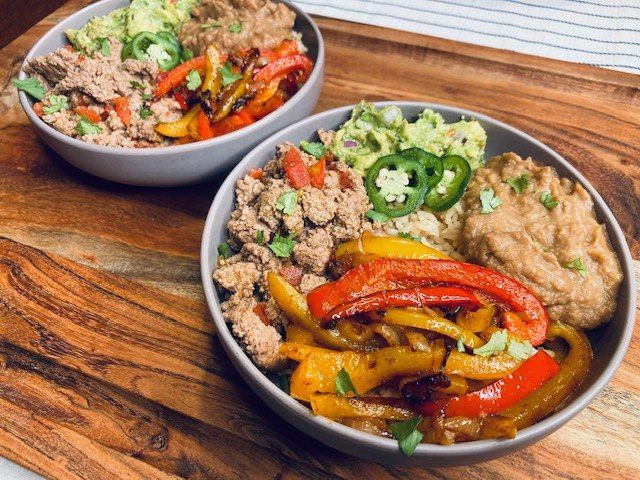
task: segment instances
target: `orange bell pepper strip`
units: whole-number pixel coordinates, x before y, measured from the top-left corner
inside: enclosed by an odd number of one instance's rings
[[[311,165],[308,169],[310,180],[311,185],[316,188],[321,189],[324,187],[325,176],[326,172],[326,159],[323,155],[315,164]]]
[[[114,109],[117,114],[124,125],[128,128],[131,122],[131,112],[129,104],[128,98],[123,96],[115,99],[114,102]]]
[[[154,93],[154,97],[158,98],[166,94],[176,87],[183,83],[191,70],[195,70],[202,74],[204,73],[206,66],[206,60],[204,55],[194,58],[177,66],[168,72],[159,82]]]
[[[360,265],[350,270],[338,280],[321,285],[310,292],[307,297],[309,308],[315,318],[324,318],[333,310],[342,304],[384,291],[421,286],[434,282],[438,282],[475,289],[500,302],[519,314],[526,327],[527,339],[535,346],[542,344],[546,338],[549,322],[549,317],[543,305],[529,289],[515,280],[487,268],[472,264],[451,260],[421,260],[380,258]]]
[[[85,106],[77,106],[74,110],[75,113],[81,117],[83,117],[87,120],[93,123],[97,123],[101,121],[101,116],[96,112]]]
[[[197,130],[198,134],[201,139],[208,139],[214,137],[214,132],[212,128],[209,120],[206,113],[201,109],[197,117]]]
[[[244,110],[245,110],[255,119],[260,119],[271,113],[281,107],[285,103],[283,99],[276,95],[275,95],[262,102],[256,101],[256,98],[248,103]]]
[[[520,365],[514,372],[503,378],[476,391],[449,399],[443,399],[438,401],[425,403],[416,408],[418,412],[426,416],[432,416],[440,411],[447,417],[459,416],[473,418],[482,415],[491,415],[503,412],[537,390],[557,374],[561,368],[546,352],[541,350]]]
[[[337,307],[327,314],[323,323],[331,323],[342,318],[368,312],[382,310],[394,307],[448,307],[465,306],[469,308],[478,308],[481,304],[476,295],[469,291],[458,287],[437,286],[435,287],[416,287],[408,289],[387,290],[343,304]]]
[[[310,183],[310,175],[299,151],[295,147],[291,147],[284,156],[282,162],[285,175],[291,186],[295,189],[301,189]]]
[[[269,63],[257,72],[254,76],[254,81],[259,82],[268,82],[273,79],[279,77],[283,77],[290,73],[297,71],[302,71],[304,75],[308,74],[313,68],[313,62],[306,55],[298,54],[294,54],[279,59]]]
[[[218,122],[214,123],[211,127],[212,132],[214,137],[220,136],[240,129],[245,127],[254,122],[253,120],[249,115],[239,112],[236,114],[230,115]]]

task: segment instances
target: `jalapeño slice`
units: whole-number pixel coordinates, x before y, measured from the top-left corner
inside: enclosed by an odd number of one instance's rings
[[[428,176],[428,185],[430,188],[435,186],[441,181],[444,168],[443,163],[441,158],[422,149],[417,147],[412,147],[399,152],[399,155],[408,158],[419,161],[425,168]]]
[[[442,156],[443,170],[443,177],[439,184],[431,188],[425,197],[424,201],[426,206],[435,211],[443,211],[453,206],[462,197],[471,177],[472,170],[466,159],[456,155]],[[452,179],[447,179],[446,171],[454,172]]]

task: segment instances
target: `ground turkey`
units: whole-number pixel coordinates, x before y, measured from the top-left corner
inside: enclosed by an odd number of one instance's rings
[[[232,331],[259,367],[273,370],[280,367],[282,359],[278,352],[282,337],[279,333],[288,322],[270,297],[266,280],[268,271],[279,273],[304,294],[328,280],[327,268],[334,247],[340,242],[357,237],[372,225],[363,215],[371,208],[361,177],[344,164],[329,157],[323,189],[309,185],[297,190],[290,185],[282,166],[282,159],[293,146],[290,142],[277,146],[276,156],[263,169],[251,171],[236,183],[236,209],[232,212],[228,226],[230,246],[238,253],[227,259],[219,258],[218,268],[213,272],[214,281],[230,297],[223,305],[224,316],[230,322]],[[299,151],[306,167],[318,161],[315,157]],[[262,319],[255,311],[256,307],[265,313]]]
[[[546,306],[552,320],[562,321],[579,328],[590,329],[610,320],[616,308],[618,288],[622,280],[622,274],[618,259],[609,242],[604,225],[599,224],[595,217],[592,200],[582,186],[567,179],[560,179],[552,168],[540,166],[530,159],[524,160],[512,152],[492,158],[484,167],[477,170],[464,197],[465,211],[462,230],[463,254],[469,259],[510,276],[528,286]],[[490,208],[481,209],[480,194],[490,188],[502,203],[489,212]]]

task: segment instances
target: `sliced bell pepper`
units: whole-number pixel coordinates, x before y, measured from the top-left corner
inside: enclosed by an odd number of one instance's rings
[[[374,255],[378,257],[393,258],[416,259],[450,259],[450,257],[435,249],[413,240],[399,237],[385,236],[375,236],[371,234],[364,234],[358,239],[349,241],[342,243],[336,248],[335,255],[337,257],[360,253]]]
[[[513,372],[523,362],[504,352],[488,357],[477,355],[472,355],[453,350],[448,355],[444,368],[444,373],[451,375],[456,375],[475,380],[494,380],[499,379]]]
[[[399,421],[406,420],[415,416],[414,412],[405,406],[395,405],[400,402],[393,401],[399,399],[379,397],[366,397],[360,398],[350,397],[346,397],[335,394],[312,394],[310,397],[310,403],[313,413],[330,419],[351,418],[377,418],[387,420],[394,420]]]
[[[511,374],[483,388],[467,394],[433,402],[428,402],[416,408],[418,412],[426,416],[432,416],[440,411],[447,417],[459,416],[473,418],[482,415],[491,415],[500,413],[507,409],[537,390],[558,373],[560,367],[544,350],[539,352],[524,362]]]
[[[202,74],[204,73],[206,66],[206,61],[205,56],[199,56],[179,65],[168,72],[159,82],[154,93],[154,97],[158,98],[166,94],[176,87],[183,83],[191,70],[195,70]]]
[[[155,128],[156,131],[161,134],[168,137],[177,138],[184,137],[189,135],[188,127],[192,120],[197,117],[201,110],[201,106],[197,104],[187,113],[180,119],[174,122],[158,123]]]
[[[311,185],[316,188],[321,189],[324,187],[325,176],[326,172],[326,159],[323,155],[318,161],[312,165],[308,167],[309,176]]]
[[[544,307],[529,289],[515,280],[487,268],[472,264],[450,260],[428,260],[386,259],[382,258],[368,262],[351,269],[337,281],[326,283],[309,292],[307,299],[312,316],[322,319],[334,309],[345,303],[386,290],[415,287],[435,282],[457,285],[478,290],[502,303],[520,315],[526,325],[527,339],[536,347],[545,341],[549,318]]]
[[[313,68],[313,62],[306,55],[298,54],[287,56],[269,63],[257,72],[254,76],[254,81],[266,83],[275,78],[279,77],[283,77],[290,73],[297,71],[302,71],[304,75],[308,74]]]
[[[120,119],[124,125],[128,128],[131,122],[131,112],[129,104],[128,98],[123,96],[124,97],[119,97],[114,100],[114,109]]]
[[[292,187],[296,189],[301,189],[310,183],[310,175],[299,151],[295,147],[291,147],[286,153],[282,161],[284,171],[287,179]]]
[[[404,326],[435,332],[449,337],[455,340],[461,339],[465,346],[472,348],[477,348],[484,344],[481,338],[470,331],[443,317],[432,315],[419,310],[409,309],[387,309],[381,316],[381,321],[388,324]]]
[[[83,117],[87,120],[93,123],[97,123],[101,121],[101,116],[96,112],[85,106],[80,105],[74,108],[74,112],[81,117]]]
[[[408,289],[386,290],[342,304],[329,312],[325,318],[326,322],[332,322],[342,318],[373,311],[377,311],[393,307],[421,307],[436,306],[440,307],[451,306],[463,306],[476,308],[481,305],[478,299],[472,292],[458,287],[439,287],[416,287]]]
[[[213,105],[215,102],[215,98],[221,89],[222,83],[221,75],[219,69],[222,64],[222,57],[220,52],[216,46],[213,44],[207,47],[205,54],[206,62],[206,70],[205,77],[200,88],[204,92],[209,92],[211,99]]]
[[[211,126],[213,137],[219,136],[238,130],[247,126],[253,122],[253,120],[249,115],[242,114],[242,111],[235,114],[230,115]]]
[[[179,103],[181,108],[184,112],[189,110],[189,106],[185,97],[183,93],[179,91],[175,91],[174,96],[175,100]]]
[[[263,102],[256,102],[255,98],[246,105],[245,110],[250,113],[252,117],[256,119],[260,119],[271,113],[281,107],[285,103],[283,99],[278,95],[274,95]]]
[[[220,99],[217,103],[212,103],[212,108],[215,104],[216,108],[214,110],[212,120],[216,122],[220,121],[230,113],[236,102],[248,92],[256,62],[259,54],[258,50],[254,49],[248,57],[245,63],[242,75],[242,78],[224,88],[219,95]]]
[[[197,129],[198,135],[200,139],[208,139],[214,137],[214,131],[211,126],[210,122],[206,114],[203,110],[200,110],[197,117]]]

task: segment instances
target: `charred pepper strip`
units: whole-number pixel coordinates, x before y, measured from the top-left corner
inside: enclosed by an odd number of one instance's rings
[[[166,94],[176,87],[183,83],[191,70],[195,70],[201,73],[204,72],[206,65],[206,61],[205,56],[200,56],[192,59],[179,65],[170,71],[168,73],[158,84],[154,93],[154,97],[158,98]]]
[[[458,287],[417,287],[408,289],[387,290],[343,304],[331,311],[325,318],[325,323],[331,323],[342,318],[368,312],[394,307],[459,306],[478,308],[481,304],[478,299],[472,292]]]
[[[511,374],[479,390],[463,395],[434,402],[428,402],[416,408],[418,412],[426,416],[431,416],[442,410],[446,417],[460,416],[469,418],[473,418],[482,415],[489,415],[501,413],[537,390],[558,373],[560,367],[544,350],[539,352],[524,362]]]
[[[545,340],[549,322],[549,317],[544,307],[529,289],[515,280],[487,268],[472,264],[451,260],[425,260],[391,259],[384,258],[370,261],[351,269],[337,281],[326,283],[309,292],[307,299],[311,314],[317,318],[324,318],[334,309],[345,303],[383,291],[422,286],[429,283],[438,282],[466,287],[481,291],[520,314],[526,326],[529,341],[535,346],[540,345]]]
[[[252,81],[253,72],[259,55],[259,50],[253,49],[245,62],[242,78],[224,89],[220,94],[220,98],[217,109],[214,110],[212,121],[217,122],[221,120],[230,113],[235,103],[249,91],[249,87]]]
[[[284,57],[269,63],[255,74],[254,79],[257,82],[268,82],[273,79],[279,77],[283,77],[290,73],[297,71],[301,71],[306,75],[313,69],[313,62],[305,55],[296,54]]]

